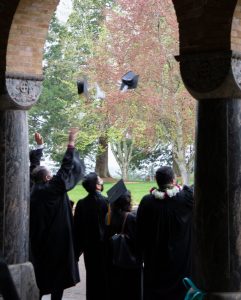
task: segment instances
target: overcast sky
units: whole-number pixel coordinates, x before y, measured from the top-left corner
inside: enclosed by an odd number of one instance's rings
[[[63,22],[65,22],[67,19],[71,11],[72,7],[72,1],[70,0],[60,0],[59,4],[56,11],[57,17]]]

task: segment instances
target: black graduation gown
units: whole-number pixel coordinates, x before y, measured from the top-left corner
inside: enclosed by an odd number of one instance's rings
[[[191,233],[192,221],[193,199],[193,191],[189,188],[184,186],[183,190],[174,197],[161,200],[156,198],[152,195],[147,195],[143,197],[139,206],[137,214],[137,240],[144,263],[144,300],[177,300],[184,299],[186,290],[182,282],[182,278],[190,276],[191,260]]]
[[[141,300],[141,268],[133,269],[125,269],[117,267],[112,264],[111,257],[112,257],[111,250],[111,244],[109,244],[109,261],[108,270],[109,274],[110,294],[110,300]],[[129,236],[130,245],[135,252],[136,248],[136,212],[134,211],[128,214],[124,228],[124,233]],[[116,234],[121,233],[125,214],[127,212],[123,212],[120,214],[112,214],[111,219],[111,223],[108,229],[109,239],[112,235]]]
[[[107,201],[98,191],[97,193],[90,194],[86,197],[78,201],[75,209],[74,220],[75,242],[75,247],[77,259],[83,252],[86,271],[86,300],[108,299],[107,267],[106,266],[106,245],[104,229],[105,229],[105,216],[108,210]]]
[[[72,286],[79,282],[79,276],[78,265],[74,255],[73,238],[73,218],[70,204],[67,192],[75,186],[81,178],[83,174],[84,166],[79,157],[78,152],[74,149],[68,148],[63,159],[61,167],[55,176],[49,182],[45,183],[34,184],[31,191],[30,208],[30,235],[31,249],[37,284],[43,294],[48,294],[54,289],[64,289]]]
[[[32,176],[32,173],[35,168],[40,165],[41,158],[43,154],[43,148],[38,149],[32,150],[31,150],[29,154],[30,164],[30,186],[31,188],[34,183]]]

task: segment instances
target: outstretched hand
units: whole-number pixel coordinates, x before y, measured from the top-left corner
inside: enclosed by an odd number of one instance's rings
[[[35,140],[38,145],[42,145],[43,143],[43,138],[37,131],[35,134]]]
[[[70,128],[69,131],[69,145],[75,146],[73,145],[75,145],[75,141],[77,137],[78,131],[79,133],[79,129],[77,128]]]

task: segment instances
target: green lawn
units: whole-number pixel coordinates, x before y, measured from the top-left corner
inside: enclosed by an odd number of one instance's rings
[[[128,183],[129,182],[125,183],[128,190],[130,190],[131,194],[132,194],[133,204],[139,204],[140,201],[144,195],[148,194],[151,187],[155,186],[157,185],[153,182],[138,182]],[[71,200],[75,202],[84,197],[88,194],[87,193],[82,186],[83,185],[77,185],[75,188],[68,193]],[[104,183],[104,188],[103,195],[106,196],[106,191],[110,189],[113,185],[113,183]]]

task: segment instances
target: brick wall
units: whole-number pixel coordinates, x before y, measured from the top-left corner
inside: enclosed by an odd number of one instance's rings
[[[235,51],[241,52],[241,0],[239,0],[235,9],[233,19],[231,37],[231,49]]]
[[[45,43],[50,21],[59,1],[60,0],[21,0],[18,6],[14,16],[9,36],[7,51],[6,71],[12,73],[19,73],[29,75],[42,75],[42,62],[43,48]]]
[[[12,6],[10,11],[2,10],[4,16],[1,20],[1,36],[6,35],[6,39],[1,38],[0,45],[0,56],[2,57],[0,65],[0,70],[4,71],[6,61],[6,71],[31,75],[42,75],[42,55],[50,20],[58,4],[59,0],[20,0],[19,5],[17,0],[8,1],[3,0],[3,6]],[[193,1],[189,0],[173,0],[175,7],[179,23],[180,37],[180,47],[182,53],[206,51],[214,50],[230,49],[230,41],[231,39],[231,49],[241,52],[241,0],[210,0],[206,1],[200,0]],[[11,25],[8,41],[6,60],[5,59],[5,51],[9,29]],[[230,39],[230,32],[232,26],[231,37]],[[232,18],[235,7],[234,17]],[[13,20],[11,24],[12,15]]]

